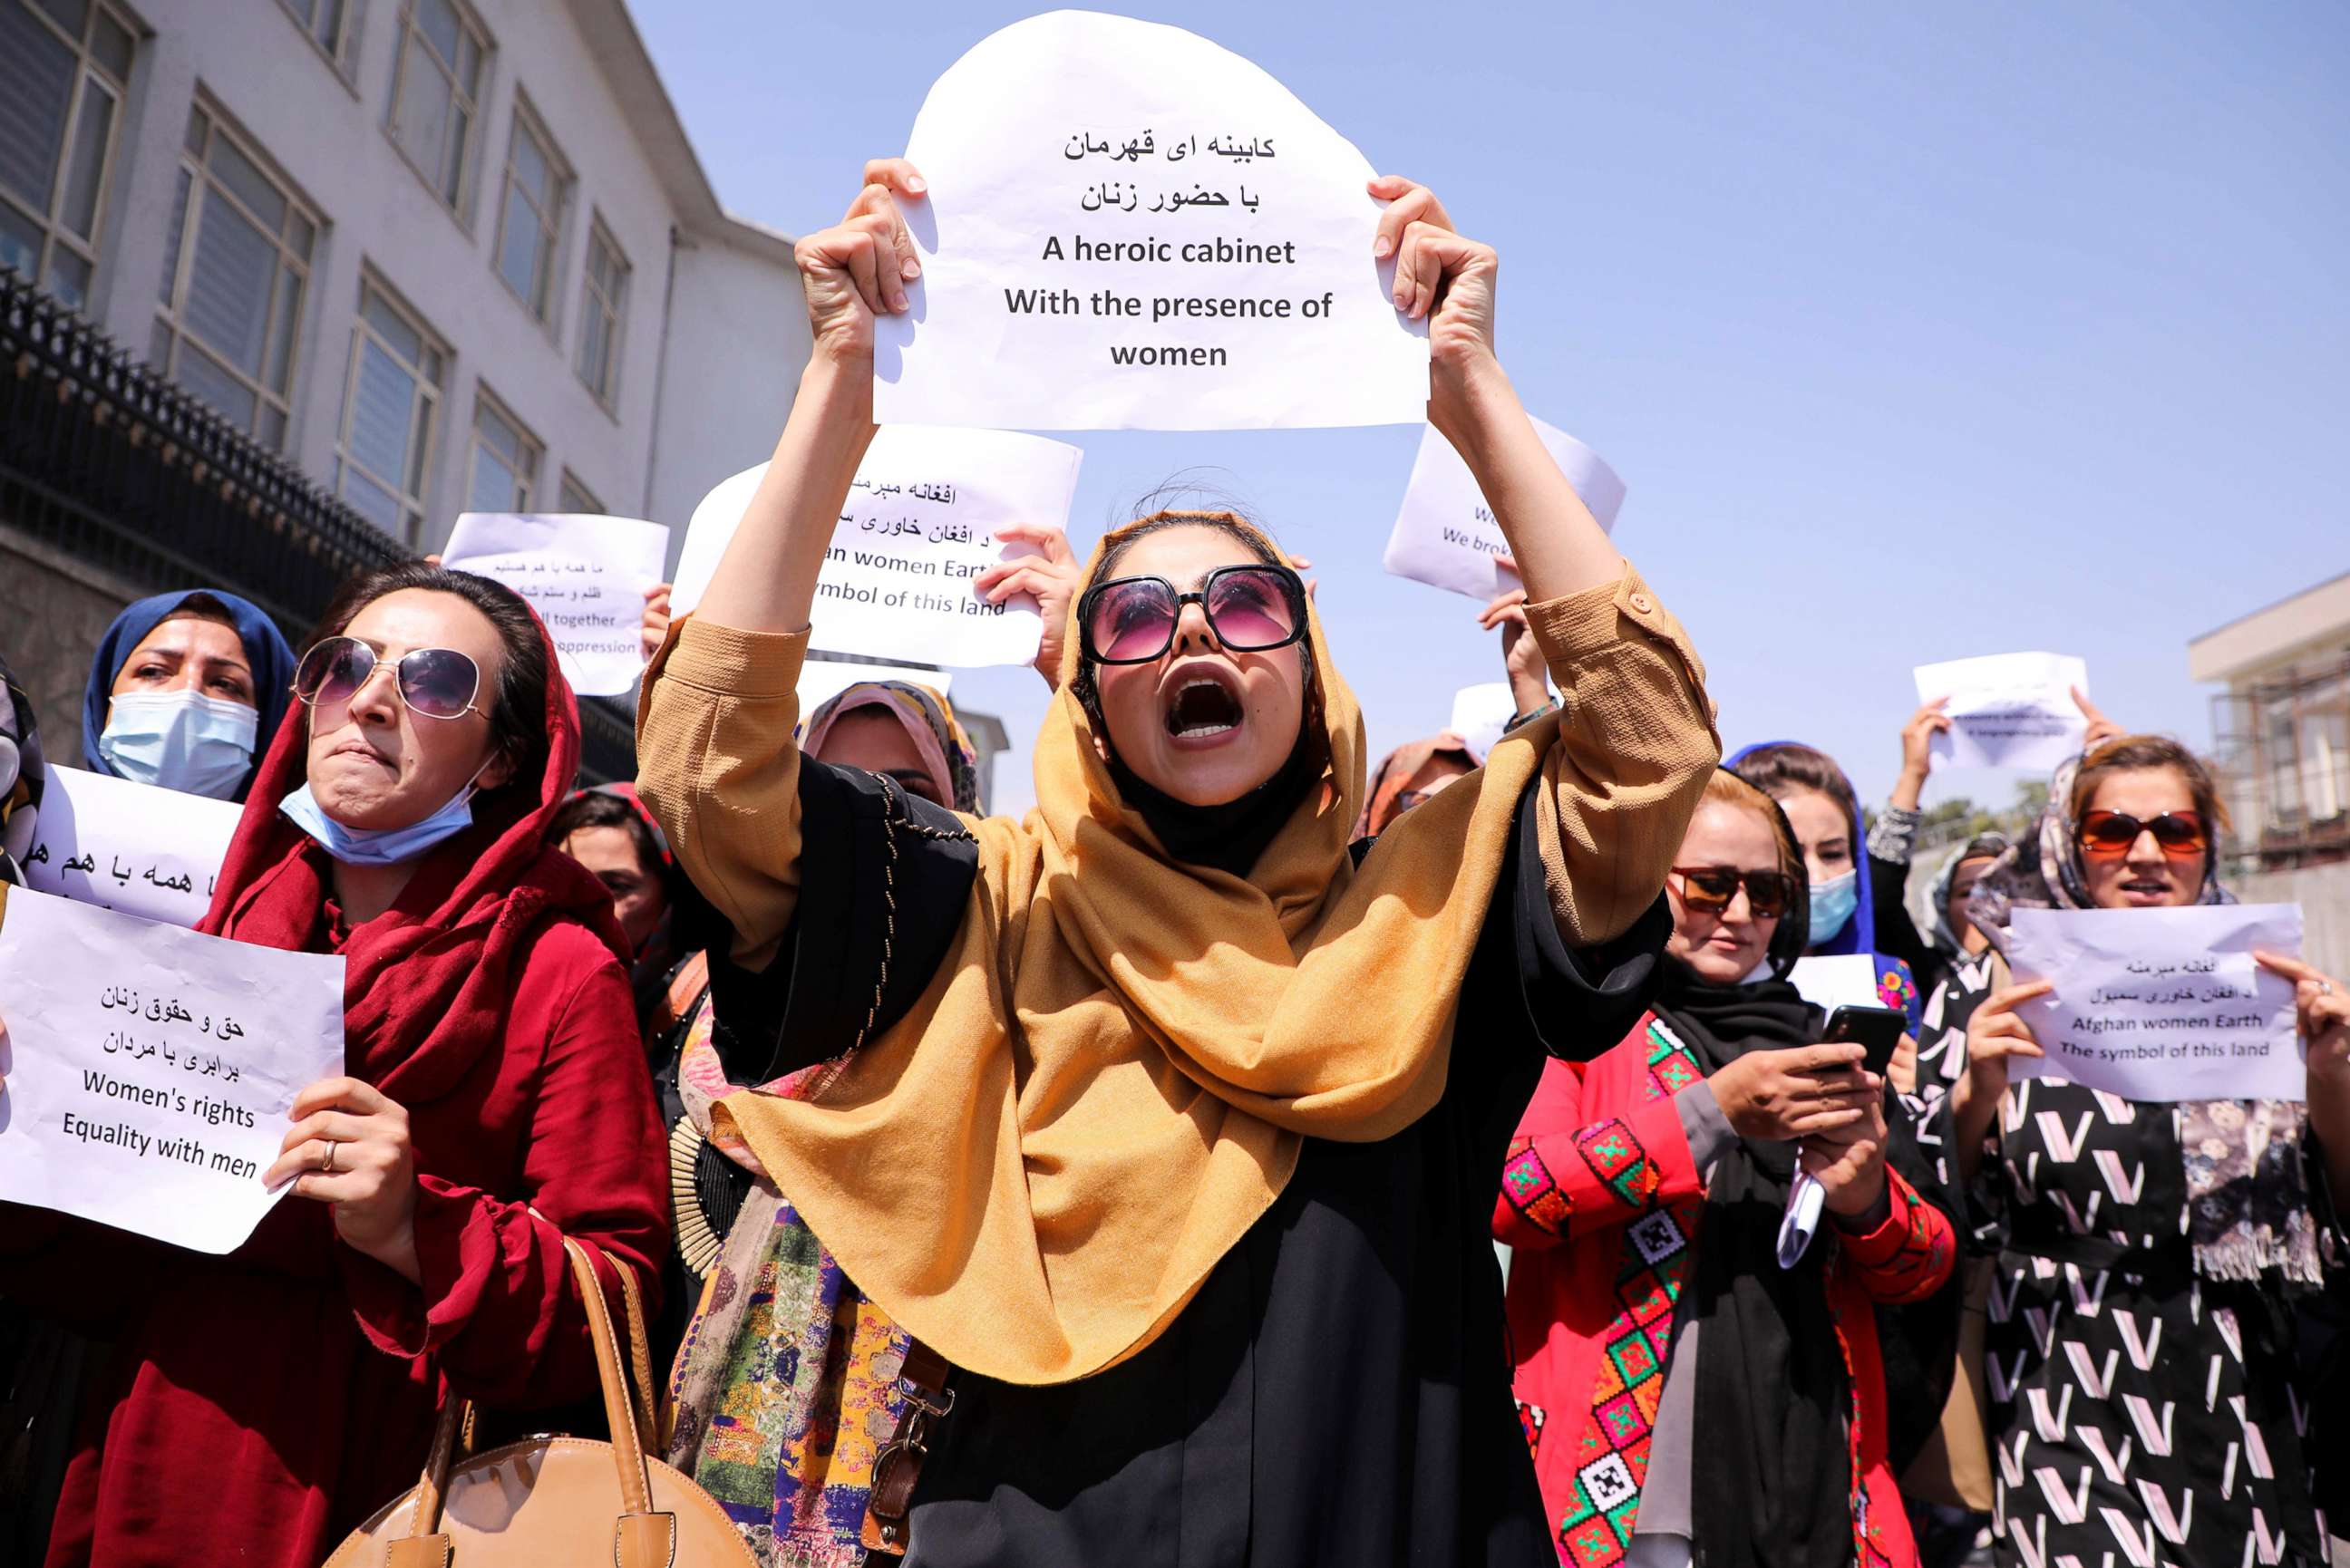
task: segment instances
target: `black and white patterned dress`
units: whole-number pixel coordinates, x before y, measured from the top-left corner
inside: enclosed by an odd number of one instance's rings
[[[2306,1384],[2293,1360],[2293,1303],[2273,1274],[2257,1282],[2198,1278],[2187,1231],[2186,1182],[2175,1109],[2044,1078],[2015,1082],[2003,1099],[1970,1198],[1978,1221],[1976,1246],[1997,1256],[1986,1338],[1998,1562],[2024,1568],[2316,1568],[2326,1561],[2326,1525],[2312,1497],[2305,1441],[2313,1414]],[[1920,1089],[1930,1099],[1965,1071],[1965,1020],[1989,989],[1988,963],[1964,965],[1934,997],[1920,1052]]]

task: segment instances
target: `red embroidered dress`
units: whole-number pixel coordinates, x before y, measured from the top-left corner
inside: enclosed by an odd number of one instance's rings
[[[1507,1294],[1517,1402],[1562,1561],[1572,1568],[1609,1568],[1629,1552],[1667,1370],[1675,1313],[1706,1194],[1673,1096],[1705,1075],[1688,1048],[1651,1012],[1626,1040],[1587,1064],[1551,1060],[1510,1146],[1492,1233],[1515,1250]],[[1886,1397],[1871,1304],[1921,1300],[1949,1277],[1955,1242],[1950,1220],[1888,1168],[1889,1215],[1865,1235],[1824,1229],[1817,1244],[1837,1247],[1828,1272],[1832,1311],[1850,1376],[1856,1560],[1866,1568],[1912,1568],[1917,1560],[1885,1452]],[[1701,1457],[1694,1484],[1704,1485]]]

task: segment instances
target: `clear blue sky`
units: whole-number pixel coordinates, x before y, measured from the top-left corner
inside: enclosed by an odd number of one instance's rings
[[[1709,666],[1726,743],[1794,735],[1833,750],[1872,799],[1890,786],[1916,662],[2037,648],[2085,656],[2096,697],[2122,722],[2209,742],[2208,692],[2186,680],[2186,640],[2350,566],[2350,8],[2326,1],[2221,6],[2083,1],[2060,6],[1278,5],[1215,2],[1131,11],[1194,29],[1264,66],[1384,169],[1434,185],[1463,228],[1502,253],[1502,356],[1531,410],[1595,446],[1629,486],[1616,538],[1689,626]],[[636,17],[723,202],[795,234],[835,221],[867,156],[899,152],[929,83],[971,43],[1039,7],[978,0],[853,7],[638,2]],[[1316,566],[1337,659],[1365,702],[1376,752],[1443,724],[1456,687],[1501,674],[1469,600],[1384,576],[1378,562],[1419,432],[1401,427],[1348,431],[1089,435],[1071,532],[1081,547],[1170,471],[1208,463]],[[1002,712],[1021,753],[997,772],[998,806],[1022,805],[1044,686],[1026,671],[958,675],[958,697]],[[1939,776],[1931,793],[2006,800],[2012,774]]]

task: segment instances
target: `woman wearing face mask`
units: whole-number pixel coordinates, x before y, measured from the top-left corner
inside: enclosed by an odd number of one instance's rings
[[[1896,882],[1889,903],[1878,896],[1863,851],[1862,819],[1851,782],[1832,758],[1814,748],[1794,742],[1774,742],[1746,747],[1727,764],[1781,805],[1800,842],[1809,880],[1811,944],[1806,956],[1871,955],[1882,1004],[1906,1012],[1913,1032],[1923,1014],[1916,979],[1905,961],[1879,947],[1877,934],[1882,922],[1908,923]]]
[[[1784,979],[1806,944],[1802,857],[1783,815],[1767,795],[1724,770],[1714,774],[1666,881],[1674,924],[1657,1002],[1624,1042],[1588,1063],[1551,1062],[1509,1147],[1493,1234],[1514,1248],[1508,1301],[1519,1406],[1563,1561],[1672,1568],[1696,1563],[1831,1568],[1916,1561],[1886,1451],[1888,1409],[1872,1305],[1916,1302],[1939,1290],[1952,1267],[1956,1241],[1949,1219],[1919,1192],[1933,1186],[1908,1142],[1888,1127],[1884,1081],[1862,1070],[1858,1044],[1818,1044],[1825,1020]],[[1793,1269],[1777,1259],[1780,1224],[1798,1166],[1823,1183],[1829,1222]]]
[[[1403,309],[1431,321],[1431,418],[1465,454],[1509,535],[1565,703],[1388,830],[1357,867],[1347,847],[1363,800],[1362,726],[1297,575],[1265,535],[1228,513],[1159,513],[1110,533],[1087,568],[1035,763],[1037,807],[1024,822],[951,815],[872,775],[824,765],[791,745],[796,680],[827,537],[871,431],[873,318],[902,309],[914,253],[895,205],[922,199],[914,170],[883,160],[842,223],[798,244],[816,348],[774,459],[709,594],[649,672],[639,719],[644,791],[691,875],[733,927],[727,964],[713,961],[718,1047],[733,1082],[767,1084],[713,1110],[899,1335],[858,1369],[906,1406],[898,1440],[842,1424],[834,1465],[872,1461],[875,1537],[922,1568],[962,1563],[1513,1563],[1544,1568],[1555,1559],[1506,1391],[1496,1265],[1484,1234],[1493,1169],[1547,1044],[1622,1027],[1662,936],[1661,877],[1717,750],[1698,667],[1678,626],[1623,563],[1541,446],[1492,353],[1492,252],[1455,235],[1432,195],[1399,179],[1372,183]],[[732,1467],[755,1517],[767,1451],[727,1406],[681,1409],[673,1452],[709,1484]]]
[[[2305,1101],[2131,1102],[2052,1076],[2010,1083],[2010,1062],[2042,1052],[2018,1005],[2054,989],[2047,980],[2016,986],[1998,959],[1972,1000],[1950,1097],[1956,1158],[1990,1220],[1981,1240],[1996,1257],[1986,1345],[2000,1562],[2012,1565],[2095,1561],[2323,1564],[2328,1549],[2324,1519],[2308,1489],[2311,1394],[2294,1355],[2293,1304],[2336,1280],[2340,1248],[2317,1190],[2350,1191],[2350,1003],[2340,983],[2295,961],[2263,955],[2262,965],[2292,980],[2307,1069]],[[2210,774],[2193,754],[2169,738],[2135,734],[2106,742],[2057,772],[2036,834],[2005,852],[1974,888],[1970,912],[1997,950],[2013,908],[2155,909],[2233,901],[2216,878],[2210,850],[2224,820]]]
[[[134,603],[115,618],[96,651],[83,713],[84,763],[92,770],[140,783],[223,800],[244,801],[259,759],[287,710],[295,658],[274,622],[255,605],[215,589],[158,595]]]
[[[576,1401],[598,1386],[585,1314],[565,1263],[563,1237],[582,1238],[650,1287],[667,1236],[658,1125],[640,1063],[607,893],[543,838],[577,769],[577,712],[545,633],[518,597],[486,580],[413,564],[371,572],[342,595],[293,680],[305,720],[282,728],[257,776],[203,929],[244,941],[345,957],[348,1073],[297,1094],[279,1158],[261,1178],[291,1192],[230,1256],[199,1256],[43,1213],[5,1210],[0,1290],[102,1320],[116,1340],[109,1396],[89,1407],[48,1551],[51,1568],[234,1563],[307,1568],[419,1473],[443,1386],[495,1411]]]

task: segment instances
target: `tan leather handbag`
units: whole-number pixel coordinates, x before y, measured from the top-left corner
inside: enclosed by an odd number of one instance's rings
[[[620,1267],[629,1332],[629,1368],[623,1368],[610,1314],[586,1245],[567,1238],[565,1248],[587,1309],[613,1442],[542,1436],[460,1459],[457,1450],[473,1426],[467,1401],[452,1397],[442,1408],[421,1481],[355,1531],[327,1562],[326,1568],[517,1568],[608,1563],[625,1568],[756,1568],[755,1559],[731,1521],[694,1482],[646,1453],[652,1442],[653,1389],[641,1308],[631,1272]]]

